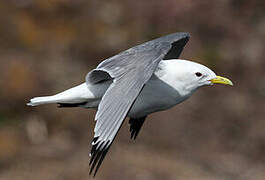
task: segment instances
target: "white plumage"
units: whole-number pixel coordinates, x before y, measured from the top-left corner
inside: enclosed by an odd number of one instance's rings
[[[55,95],[51,96],[32,98],[27,105],[31,106],[35,106],[43,104],[56,103],[63,107],[71,107],[98,108],[95,119],[97,122],[94,131],[95,133],[92,145],[90,165],[91,165],[90,174],[95,168],[95,175],[126,116],[130,117],[131,133],[131,137],[135,139],[147,115],[151,113],[167,109],[183,101],[189,97],[200,87],[217,83],[233,85],[231,81],[225,78],[218,76],[210,69],[200,64],[186,60],[174,59],[172,57],[177,58],[190,37],[187,33],[177,33],[159,38],[137,46],[127,50],[100,63],[97,68],[89,72],[84,83]]]
[[[153,112],[164,110],[169,108],[181,102],[191,96],[195,90],[201,86],[211,84],[210,80],[216,77],[215,73],[205,66],[189,61],[176,59],[178,60],[165,60],[160,62],[158,67],[154,74],[147,83],[137,98],[128,115],[130,117],[136,118],[145,116]],[[112,82],[109,80],[102,83],[96,84],[83,83],[77,86],[52,96],[38,97],[32,98],[27,105],[32,106],[53,103],[77,104],[86,102],[86,104],[79,105],[80,107],[89,108],[97,108],[101,99]],[[197,72],[201,72],[204,76],[203,78],[199,78],[194,74]]]

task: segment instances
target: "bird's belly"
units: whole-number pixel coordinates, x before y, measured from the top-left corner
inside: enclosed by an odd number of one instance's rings
[[[181,96],[175,89],[167,84],[163,81],[159,79],[156,78],[156,79],[148,81],[136,100],[128,114],[129,117],[142,117],[154,112],[165,110],[170,108],[186,99],[186,98]]]

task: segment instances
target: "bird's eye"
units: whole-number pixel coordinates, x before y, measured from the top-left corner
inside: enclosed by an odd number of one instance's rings
[[[197,72],[194,74],[198,77],[202,76],[202,73],[198,72]]]

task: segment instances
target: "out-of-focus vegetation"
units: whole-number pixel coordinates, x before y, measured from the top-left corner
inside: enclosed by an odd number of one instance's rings
[[[265,179],[265,48],[264,44],[265,30],[265,2],[260,0],[214,0],[194,1],[190,0],[138,1],[123,0],[118,1],[52,0],[10,0],[0,2],[0,112],[0,180],[53,179],[76,179],[88,179],[88,144],[92,138],[95,112],[91,110],[75,109],[59,109],[54,105],[47,105],[33,108],[24,106],[31,97],[56,93],[83,82],[87,72],[104,59],[132,46],[165,34],[181,31],[190,32],[192,36],[181,57],[202,63],[212,68],[218,74],[226,76],[233,80],[234,87],[215,86],[201,89],[192,98],[170,110],[149,116],[137,140],[132,142],[129,138],[128,124],[125,123],[102,166],[96,179],[246,179]]]

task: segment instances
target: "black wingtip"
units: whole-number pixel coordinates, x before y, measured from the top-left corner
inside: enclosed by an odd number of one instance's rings
[[[94,173],[93,177],[95,177],[99,169],[99,168],[101,165],[109,149],[109,147],[107,147],[107,148],[103,150],[101,155],[100,159],[99,159],[95,170]]]
[[[146,118],[146,116],[144,117],[138,118],[136,119],[132,118],[129,120],[130,128],[131,135],[130,138],[134,140],[135,140],[139,133],[141,128],[142,128],[144,122]]]
[[[91,157],[90,158],[89,166],[91,166],[89,171],[89,175],[91,175],[93,172],[94,171],[93,177],[95,177],[108,151],[110,146],[109,143],[111,141],[103,142],[105,141],[101,141],[97,142],[98,137],[95,137],[92,142],[97,144],[93,144],[92,147],[90,154]]]
[[[166,37],[170,37],[168,38],[173,40],[174,43],[174,40],[179,41],[184,39],[188,39],[187,40],[191,37],[190,33],[186,32],[177,32],[175,33],[169,34],[165,36],[163,36],[160,38]]]

